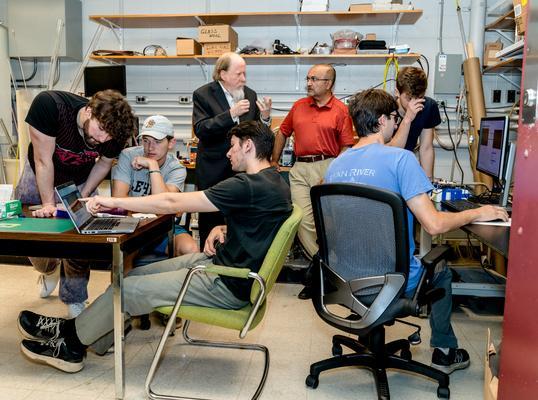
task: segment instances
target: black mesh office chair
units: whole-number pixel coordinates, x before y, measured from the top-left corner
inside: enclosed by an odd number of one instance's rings
[[[334,335],[332,351],[334,357],[312,364],[305,384],[315,389],[319,383],[319,374],[327,370],[347,366],[367,367],[373,372],[379,399],[390,399],[386,368],[392,368],[409,371],[431,378],[438,382],[437,396],[441,398],[449,398],[449,376],[443,372],[412,360],[409,340],[403,339],[385,344],[385,325],[392,325],[396,318],[417,315],[421,307],[444,296],[444,289],[429,289],[428,284],[432,277],[435,266],[446,254],[449,249],[444,246],[434,248],[422,261],[426,271],[423,275],[413,298],[404,297],[409,267],[409,253],[406,203],[401,196],[392,192],[364,185],[352,184],[323,184],[311,188],[312,203],[319,245],[319,254],[315,257],[313,277],[313,301],[316,311],[325,322],[348,333],[358,335],[357,339],[341,335]],[[342,355],[342,345],[352,349],[354,353]]]

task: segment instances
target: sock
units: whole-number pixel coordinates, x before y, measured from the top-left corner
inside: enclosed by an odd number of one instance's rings
[[[438,349],[444,353],[446,355],[448,355],[449,354],[450,348],[443,348],[437,347],[437,349]]]
[[[85,351],[88,346],[81,343],[79,338],[76,332],[75,319],[69,319],[65,321],[60,330],[60,335],[64,338],[66,343],[68,346],[81,351]]]

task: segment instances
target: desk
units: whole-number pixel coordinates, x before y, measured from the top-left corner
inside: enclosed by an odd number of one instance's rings
[[[506,258],[508,258],[508,252],[510,232],[511,227],[474,224],[469,224],[459,228],[474,238],[496,251]],[[504,297],[505,293],[505,284],[501,283],[460,282],[452,282],[452,289],[453,295],[469,295],[481,297]],[[420,235],[420,256],[426,254],[431,248],[431,236],[421,228]]]
[[[125,386],[124,375],[124,325],[123,296],[123,258],[137,250],[157,235],[169,234],[169,243],[173,243],[173,215],[163,215],[156,218],[142,220],[134,233],[130,234],[106,235],[82,235],[73,230],[67,232],[54,234],[44,233],[32,233],[0,232],[0,251],[2,255],[15,256],[74,258],[101,261],[112,261],[112,270],[114,301],[115,384],[116,399],[123,399]]]

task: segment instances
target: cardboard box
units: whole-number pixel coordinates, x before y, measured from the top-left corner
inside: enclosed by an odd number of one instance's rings
[[[483,64],[485,67],[492,66],[496,65],[500,60],[496,57],[496,53],[503,48],[503,43],[499,40],[497,40],[499,41],[486,43],[485,46],[483,58]]]
[[[491,333],[488,327],[487,338],[484,365],[484,380],[483,395],[484,400],[497,400],[499,379],[495,374],[494,370],[492,367],[492,357],[498,357],[495,347],[491,339]]]
[[[3,219],[15,217],[22,214],[22,208],[21,201],[19,200],[10,200],[6,201],[1,201],[0,204],[0,219]]]
[[[237,43],[238,37],[237,32],[228,25],[220,24],[222,25],[207,25],[199,26],[198,31],[198,41],[201,43],[226,43],[228,42],[233,43],[233,42]]]
[[[229,42],[225,43],[205,43],[203,46],[203,54],[209,56],[220,56],[227,52],[234,52],[237,47],[237,42]]]
[[[369,33],[365,34],[364,40],[377,40],[377,38],[376,33]]]
[[[191,38],[182,38],[178,37],[176,40],[176,53],[178,56],[201,55],[202,53],[202,47],[200,43],[195,40]]]
[[[526,29],[527,13],[528,6],[527,5],[527,0],[513,0],[514,12],[515,21],[517,34],[519,35],[523,35]]]
[[[353,12],[371,12],[373,9],[373,7],[371,3],[362,3],[360,4],[351,4],[349,7],[348,11]]]

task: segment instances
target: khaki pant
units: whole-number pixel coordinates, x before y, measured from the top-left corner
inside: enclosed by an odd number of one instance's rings
[[[301,208],[303,212],[303,217],[298,230],[298,236],[301,243],[311,258],[318,252],[317,238],[313,216],[310,194],[311,187],[322,183],[327,169],[334,158],[331,158],[311,163],[301,162],[296,162],[290,171],[289,176],[292,202]]]

